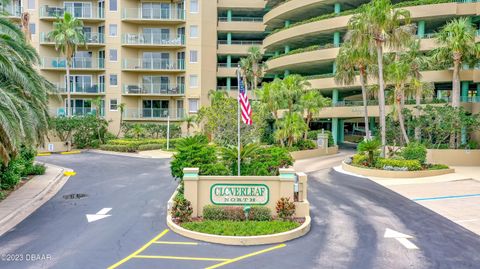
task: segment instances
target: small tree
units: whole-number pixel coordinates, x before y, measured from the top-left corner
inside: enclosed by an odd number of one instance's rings
[[[368,155],[368,161],[370,166],[373,166],[375,161],[374,157],[375,151],[376,151],[380,148],[381,144],[381,142],[377,139],[372,139],[370,140],[365,140],[359,143],[357,147],[357,151],[361,153],[367,153]]]
[[[306,112],[306,122],[307,130],[304,134],[304,139],[307,139],[308,133],[308,129],[310,125],[311,120],[312,120],[314,115],[318,113],[323,108],[330,105],[330,99],[323,97],[319,91],[314,90],[310,90],[303,94],[300,98],[300,108]]]

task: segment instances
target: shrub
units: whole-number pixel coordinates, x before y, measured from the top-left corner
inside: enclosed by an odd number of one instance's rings
[[[45,165],[41,164],[36,164],[29,168],[29,170],[27,172],[28,175],[41,175],[45,174],[46,169]]]
[[[135,152],[137,148],[134,146],[128,145],[124,145],[106,144],[100,146],[100,149],[108,151],[127,152]]]
[[[18,155],[11,159],[8,165],[0,164],[0,189],[4,190],[8,190],[14,188],[20,181],[24,177],[31,175],[43,174],[45,172],[45,168],[41,165],[34,165],[34,159],[36,155],[35,149],[27,147],[22,146]]]
[[[185,222],[190,220],[193,212],[193,209],[190,202],[186,199],[185,198],[181,199],[175,199],[174,202],[171,213],[172,217],[173,218],[180,221],[181,222]]]
[[[379,158],[376,162],[375,167],[379,169],[383,169],[386,167],[402,168],[406,168],[409,171],[414,171],[421,170],[422,168],[420,161],[416,160],[409,160],[389,159]]]
[[[256,155],[251,158],[250,160],[243,163],[241,169],[242,175],[270,176],[274,176],[279,174],[279,169],[285,167],[293,165],[293,160],[289,153],[287,149],[280,147],[273,146],[269,147],[259,148]]]
[[[406,160],[418,160],[423,165],[426,161],[427,150],[425,146],[422,144],[413,142],[408,144],[405,148],[403,148],[401,152],[401,156]]]
[[[246,222],[228,221],[221,221],[208,220],[200,222],[188,222],[179,224],[186,229],[203,233],[230,236],[253,236],[273,234],[284,232],[291,230],[300,226],[299,222],[289,221],[250,221]]]
[[[290,198],[284,197],[282,197],[277,201],[276,206],[276,212],[278,216],[279,217],[284,220],[289,219],[293,218],[292,217],[295,213],[295,205],[293,201],[290,201]]]
[[[317,148],[317,147],[316,143],[312,140],[299,140],[292,146],[298,148],[298,150],[306,150],[313,149]]]
[[[225,213],[225,216],[227,220],[238,221],[244,221],[245,219],[245,214],[243,210],[243,207],[239,206],[224,206],[223,209]]]
[[[214,205],[208,205],[203,208],[203,218],[206,220],[227,220],[226,215],[224,210],[223,207]]]
[[[442,164],[433,164],[429,165],[428,169],[431,170],[436,170],[449,169],[449,166]]]
[[[368,159],[366,155],[362,154],[354,154],[352,158],[352,163],[353,165],[368,166]]]
[[[138,151],[155,150],[161,149],[165,147],[164,145],[160,144],[142,144],[144,145],[139,145],[138,147]]]
[[[272,218],[271,209],[265,206],[252,206],[249,215],[249,220],[258,221],[270,221]]]
[[[368,159],[369,167],[373,165],[375,161],[375,153],[379,148],[381,146],[381,142],[377,139],[371,139],[369,140],[365,140],[359,143],[357,147],[357,152],[362,153],[368,153]]]

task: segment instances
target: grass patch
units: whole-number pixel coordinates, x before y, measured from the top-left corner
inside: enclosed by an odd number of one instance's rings
[[[210,234],[229,236],[253,236],[273,234],[289,231],[300,226],[299,222],[287,221],[207,221],[195,222],[187,222],[179,224],[184,228],[193,231]]]

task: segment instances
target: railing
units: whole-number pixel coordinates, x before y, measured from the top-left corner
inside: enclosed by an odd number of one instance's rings
[[[217,90],[223,91],[227,91],[230,90],[234,91],[238,90],[238,86],[230,86],[230,88],[227,87],[229,86],[217,86]]]
[[[162,20],[185,20],[185,10],[181,9],[173,8],[169,9],[153,8],[143,8],[123,8],[122,19],[127,19]]]
[[[69,8],[62,7],[58,7],[45,5],[41,7],[40,12],[40,17],[53,18],[59,17],[63,17],[64,13],[67,12],[73,15],[74,17],[82,19],[102,19],[106,16],[103,8],[91,7],[92,6],[76,7],[67,7]]]
[[[219,16],[218,21],[223,22],[263,22],[263,17],[232,17],[231,16],[230,21],[228,17],[220,17]]]
[[[22,13],[23,9],[21,6],[17,5],[9,5],[3,6],[4,5],[0,6],[0,13],[2,14],[6,14],[7,16],[16,17],[20,17]]]
[[[127,119],[165,119],[169,118],[174,120],[177,119],[183,119],[185,116],[185,109],[178,109],[156,108],[126,108],[123,117]]]
[[[172,39],[167,35],[155,34],[137,33],[139,34],[131,33],[127,33],[122,36],[122,44],[133,45],[185,45],[185,36],[183,35],[176,37],[178,38]]]
[[[105,40],[104,35],[103,33],[97,33],[87,32],[89,33],[84,33],[84,36],[86,44],[104,44]],[[48,37],[48,33],[44,32],[41,32],[40,37],[40,42],[43,43],[53,43],[54,41],[50,38]]]
[[[123,85],[123,94],[146,94],[167,95],[183,95],[185,91],[185,85],[156,84],[139,84],[135,85]]]
[[[105,69],[104,59],[100,58],[75,57],[72,59],[71,68],[74,69]],[[62,69],[66,69],[67,63],[66,58],[52,57],[45,57],[42,59],[42,63],[41,67],[44,68]]]
[[[105,91],[105,84],[101,83],[89,83],[85,84],[79,83],[72,83],[70,88],[70,92],[73,93],[83,93],[87,94],[104,93]],[[57,90],[61,93],[67,93],[66,85],[64,84],[61,85],[59,84],[56,85]]]
[[[363,106],[363,101],[351,100],[346,100],[342,101],[339,101],[335,103],[331,103],[333,107],[344,107],[359,106]],[[446,99],[441,98],[441,99],[434,98],[432,99],[423,99],[421,100],[421,104],[436,104],[447,103]],[[413,99],[408,99],[406,100],[405,101],[405,105],[415,105],[417,100]],[[376,100],[367,100],[367,105],[370,106],[374,106],[378,105],[378,101]]]
[[[221,45],[262,45],[263,42],[260,40],[231,40],[229,44],[228,41],[229,40],[218,40],[218,42],[217,43]]]
[[[81,116],[94,115],[98,112],[96,108],[88,107],[73,107],[75,108],[70,108],[71,114],[69,115],[76,116]],[[67,116],[67,109],[64,107],[59,107],[54,110],[52,114],[56,116]],[[100,108],[100,115],[104,117],[104,108]]]
[[[124,59],[122,67],[123,69],[138,70],[185,70],[185,64],[184,60],[178,60],[177,62],[168,60],[158,59]]]
[[[467,103],[480,103],[480,96],[460,96],[460,102]],[[442,97],[441,100],[442,100],[449,103],[453,100],[452,99],[451,97]]]
[[[426,39],[436,38],[438,35],[438,33],[426,33],[428,34],[418,35],[417,33],[417,37],[419,38]]]

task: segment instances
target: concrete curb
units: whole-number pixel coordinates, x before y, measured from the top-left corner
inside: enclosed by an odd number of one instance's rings
[[[310,216],[305,216],[305,222],[300,226],[292,230],[285,232],[276,234],[256,236],[222,236],[202,233],[188,230],[174,223],[171,216],[170,211],[173,204],[173,200],[178,191],[178,187],[169,200],[167,206],[168,211],[166,221],[169,228],[176,233],[188,238],[189,238],[206,242],[228,245],[263,245],[268,244],[281,243],[298,238],[308,233],[311,227],[311,220]]]
[[[44,163],[47,169],[52,169],[56,170],[54,178],[48,182],[48,184],[30,199],[26,202],[22,202],[19,207],[15,208],[7,215],[0,220],[0,236],[7,232],[18,224],[30,215],[46,202],[54,196],[63,186],[69,178],[69,176],[65,176],[63,172],[72,171],[74,170],[66,168]],[[24,191],[32,187],[35,183],[32,179],[19,189]],[[11,199],[15,199],[15,197],[10,196],[2,202],[8,201],[13,201]]]
[[[141,158],[148,159],[152,159],[152,157],[148,156],[141,155],[137,153],[118,152],[111,151],[107,151],[95,149],[89,149],[84,152],[89,152],[102,154],[120,156],[124,157]]]
[[[342,161],[342,170],[355,174],[361,175],[366,177],[370,177],[393,178],[393,179],[400,178],[412,178],[429,177],[443,175],[453,173],[455,172],[455,169],[450,168],[448,169],[430,170],[412,171],[391,171],[375,169],[362,168],[349,165]]]

